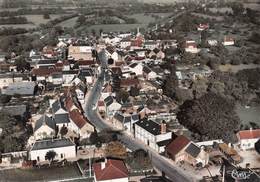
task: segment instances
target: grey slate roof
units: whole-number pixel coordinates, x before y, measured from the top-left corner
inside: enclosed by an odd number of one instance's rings
[[[125,115],[119,112],[116,112],[114,116],[115,119],[122,123],[128,123],[132,121],[138,121],[139,119],[139,115],[137,114],[130,115],[124,116]]]
[[[143,72],[147,73],[148,74],[153,71],[147,66],[144,66],[143,68]]]
[[[34,131],[36,131],[42,126],[45,124],[51,128],[51,129],[55,130],[56,128],[56,126],[54,120],[46,115],[45,113],[41,118],[37,120],[35,124]]]
[[[23,105],[16,105],[8,106],[0,107],[0,111],[2,111],[9,114],[9,115],[14,116],[23,116],[27,110],[27,109],[26,105],[22,104]]]
[[[52,105],[52,109],[53,113],[55,113],[61,108],[66,111],[66,109],[63,102],[62,97],[61,98],[55,101]]]
[[[133,122],[134,121],[138,121],[139,119],[139,114],[133,114],[132,117]]]
[[[55,123],[58,124],[69,123],[70,122],[68,113],[63,113],[65,114],[59,114],[54,116]]]
[[[44,65],[45,64],[51,64],[55,65],[56,64],[58,60],[52,59],[46,59],[44,60],[40,60],[39,59],[38,64]]]
[[[124,117],[121,113],[117,112],[116,112],[114,116],[114,118],[122,123],[124,122]]]
[[[107,106],[111,105],[114,101],[113,97],[112,96],[108,96],[108,97],[104,99],[105,105]]]
[[[58,148],[70,146],[75,146],[75,145],[71,140],[66,138],[61,138],[63,139],[57,139],[51,140],[53,139],[48,140],[36,141],[31,150],[33,151],[34,150],[51,149],[54,148]]]
[[[150,133],[154,135],[158,135],[161,134],[161,128],[160,124],[157,123],[151,120],[144,119],[144,120],[139,121],[135,123],[135,124],[139,126]]]
[[[196,158],[199,154],[201,150],[199,147],[192,143],[188,144],[190,145],[185,149],[185,153],[186,152],[192,156],[192,157]]]
[[[2,90],[3,93],[9,95],[13,95],[17,94],[24,95],[33,95],[34,93],[35,83],[33,82],[14,82],[16,83],[11,83],[7,88]]]

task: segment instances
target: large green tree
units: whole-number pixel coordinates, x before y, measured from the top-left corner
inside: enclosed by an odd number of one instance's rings
[[[213,139],[223,139],[227,141],[234,141],[235,137],[234,132],[236,132],[240,125],[240,121],[234,110],[234,103],[225,98],[222,97],[214,93],[209,92],[198,99],[186,101],[180,106],[180,110],[177,114],[177,117],[180,123],[195,133],[200,135],[200,139],[206,140]]]

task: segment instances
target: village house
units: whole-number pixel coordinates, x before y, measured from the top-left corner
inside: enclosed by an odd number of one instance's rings
[[[62,114],[67,113],[66,106],[65,108],[65,103],[63,101],[63,97],[65,96],[63,96],[61,97],[56,100],[51,104],[50,104],[52,107],[52,112],[54,118],[54,115]]]
[[[225,46],[231,46],[235,44],[235,42],[233,38],[228,36],[225,36],[223,42],[221,43]]]
[[[172,132],[168,131],[167,128],[166,124],[163,120],[160,124],[156,122],[151,120],[144,119],[139,121],[134,124],[134,134],[135,138],[140,140],[144,143],[158,152],[161,153],[165,151],[165,147],[172,139]]]
[[[117,102],[115,98],[112,96],[108,96],[108,97],[104,99],[104,101],[106,109],[106,113],[108,117],[112,117],[115,113],[116,111],[120,110],[121,106],[121,104]]]
[[[141,63],[130,63],[132,64],[128,65],[129,70],[134,73],[135,73],[135,75],[139,76],[143,74],[143,64]]]
[[[144,42],[144,47],[145,49],[154,50],[155,48],[159,48],[160,43],[157,41],[149,40]]]
[[[123,38],[120,42],[120,48],[125,49],[126,49],[126,48],[131,46],[131,38]]]
[[[47,68],[48,69],[55,68],[55,64],[59,61],[56,59],[43,59],[39,60],[36,64],[36,68]]]
[[[93,131],[94,133],[94,126],[90,124],[90,122],[78,111],[80,110],[75,109],[69,112],[69,116],[71,121],[71,124],[69,129],[71,130],[82,139],[84,138],[88,138]]]
[[[139,114],[125,114],[118,111],[118,112],[115,113],[114,118],[115,123],[116,121],[116,126],[120,126],[120,128],[121,128],[129,132],[129,133],[133,133],[134,129],[134,125],[138,120],[139,122]]]
[[[203,31],[207,29],[209,29],[209,24],[199,24],[197,27],[198,32],[199,31]]]
[[[184,47],[186,52],[192,53],[195,54],[201,51],[200,50],[200,49],[197,48],[197,45],[195,41],[191,40],[188,41],[187,40]]]
[[[50,138],[54,137],[56,133],[56,125],[54,120],[45,114],[42,117],[35,122],[34,131],[34,139],[36,140]]]
[[[207,152],[205,152],[203,148],[201,148],[184,136],[182,135],[180,135],[172,141],[166,146],[166,150],[167,156],[168,156],[174,161],[177,163],[183,161],[188,163],[194,166],[199,166],[203,167],[208,164],[209,158],[209,156]]]
[[[255,145],[255,144],[260,138],[260,129],[251,129],[249,130],[243,130],[238,132],[237,135],[239,147],[243,150],[253,149]]]
[[[60,132],[60,130],[63,126],[69,128],[70,124],[70,121],[68,113],[62,113],[64,114],[59,114],[54,116],[54,120],[57,128]]]
[[[120,160],[110,159],[105,159],[105,161],[104,162],[94,163],[93,165],[94,177],[94,181],[97,182],[126,182],[130,181],[128,179],[129,177],[127,168],[124,163],[124,162]]]
[[[92,56],[92,46],[86,45],[81,45],[73,44],[68,47],[68,57],[72,58],[76,60],[81,60],[79,59],[85,60],[89,60],[93,59]]]
[[[75,145],[70,139],[66,138],[61,138],[63,139],[53,139],[36,141],[33,145],[29,153],[30,157],[29,156],[30,160],[34,160],[38,162],[44,162],[48,160],[46,157],[47,152],[52,151],[54,151],[56,154],[54,160],[74,159],[76,156],[76,149]]]
[[[24,81],[24,76],[23,74],[19,74],[3,73],[4,74],[0,74],[0,88],[6,87],[10,85],[12,83],[16,82],[20,82]]]
[[[34,82],[30,82],[26,81],[28,82],[17,82],[11,83],[7,86],[1,89],[2,93],[3,94],[10,95],[14,95],[18,94],[24,96],[33,96],[35,93],[36,83]]]
[[[156,78],[157,77],[158,77],[157,73],[152,70],[152,69],[145,65],[143,68],[143,77],[147,80],[152,80]]]
[[[130,90],[131,87],[139,87],[140,85],[140,83],[138,79],[136,78],[129,78],[125,79],[121,79],[120,82],[120,88],[127,90]]]

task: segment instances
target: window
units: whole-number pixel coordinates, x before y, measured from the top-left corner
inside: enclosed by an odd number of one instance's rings
[[[38,155],[37,157],[37,161],[40,161],[40,159]]]
[[[61,154],[61,160],[63,158],[63,154]]]

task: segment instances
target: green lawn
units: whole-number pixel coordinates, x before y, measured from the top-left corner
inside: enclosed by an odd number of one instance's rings
[[[7,182],[5,181],[12,182],[23,182],[42,181],[61,180],[61,179],[74,178],[81,177],[81,175],[75,163],[73,165],[61,167],[40,168],[34,169],[16,169],[6,170],[0,171],[0,182]]]

